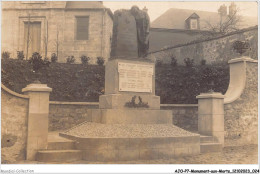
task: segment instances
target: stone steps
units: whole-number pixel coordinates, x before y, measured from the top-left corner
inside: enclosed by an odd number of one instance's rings
[[[41,150],[37,152],[36,160],[40,162],[70,162],[83,160],[96,161],[106,161],[129,160],[130,156],[133,160],[140,159],[150,159],[149,155],[153,154],[153,158],[157,159],[164,158],[176,158],[174,157],[185,155],[186,149],[182,148],[175,148],[173,151],[177,153],[170,153],[169,148],[173,146],[177,143],[177,139],[172,142],[176,142],[171,145],[170,140],[175,138],[166,137],[164,138],[141,138],[143,139],[135,138],[131,139],[127,138],[127,141],[123,141],[123,139],[112,138],[93,138],[81,139],[77,140],[82,143],[77,144],[72,140],[66,139],[70,137],[56,135],[49,139],[47,150]],[[210,136],[205,136],[201,135],[199,138],[201,143],[198,142],[198,153],[203,153],[218,152],[222,151],[222,144],[218,143],[214,137]],[[136,145],[136,148],[132,148],[131,142]],[[113,158],[112,159],[111,155],[115,150]],[[126,145],[125,146],[124,142],[131,143]],[[178,141],[182,141],[179,136]],[[186,150],[190,152],[190,147]],[[160,149],[160,148],[165,146],[166,148]],[[149,149],[156,150],[155,152]],[[187,144],[187,137],[185,141]],[[164,149],[168,150],[164,152]]]
[[[200,153],[204,153],[217,152],[221,152],[223,147],[222,148],[222,144],[217,142],[217,140],[212,136],[200,136]]]
[[[37,161],[42,162],[70,162],[80,160],[82,160],[82,152],[79,150],[43,150],[38,152],[36,157]]]
[[[70,140],[62,137],[60,137],[58,132],[50,132],[48,136],[48,145],[46,150],[42,150],[38,151],[36,156],[36,160],[40,162],[70,162],[75,161],[82,160],[82,151],[78,150],[76,150],[75,141]]]
[[[67,142],[48,142],[48,146],[47,149],[50,150],[70,150],[75,149],[75,142],[73,141],[69,141]]]
[[[216,142],[218,141],[213,138],[215,137],[209,136],[200,136],[200,142],[203,143]]]
[[[220,143],[201,143],[200,148],[200,153],[204,153],[215,152],[221,152],[222,150],[222,144]]]

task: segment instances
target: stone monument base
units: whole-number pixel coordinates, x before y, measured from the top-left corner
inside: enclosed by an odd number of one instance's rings
[[[91,117],[91,121],[93,122],[107,124],[172,124],[172,111],[166,110],[161,110],[141,109],[92,109],[88,111],[88,116]]]
[[[125,108],[125,105],[126,103],[131,101],[132,97],[136,96],[137,97],[141,97],[143,101],[147,103],[149,107],[149,109],[160,109],[160,97],[158,96],[147,94],[129,93],[127,94],[113,94],[103,95],[99,97],[99,108],[102,109],[106,108],[107,109],[116,109]],[[138,98],[137,99],[138,101]]]

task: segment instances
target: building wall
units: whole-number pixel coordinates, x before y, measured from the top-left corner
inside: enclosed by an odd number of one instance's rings
[[[1,91],[1,163],[13,163],[20,160],[25,160],[26,156],[27,129],[28,113],[29,101],[28,96],[23,96],[11,91],[6,88],[2,86]]]
[[[102,32],[102,11],[94,11],[96,10],[91,11],[81,10],[83,11],[74,10],[70,10],[63,13],[65,14],[64,19],[65,17],[64,26],[64,36],[62,52],[62,58],[60,61],[64,62],[66,61],[66,57],[72,55],[76,58],[76,62],[81,62],[80,57],[81,55],[85,55],[91,58],[90,63],[95,63],[95,58],[101,54]],[[89,16],[89,36],[88,40],[75,40],[76,20],[76,16]]]
[[[66,58],[69,56],[74,56],[76,60],[76,63],[81,63],[80,56],[85,55],[91,58],[89,62],[93,64],[96,63],[96,57],[103,57],[108,60],[110,53],[110,36],[112,32],[112,20],[106,9],[64,9],[64,3],[47,1],[46,3],[40,4],[18,4],[22,2],[2,3],[4,4],[2,12],[2,51],[6,51],[10,52],[12,58],[16,58],[17,51],[24,51],[26,57],[26,49],[24,43],[25,38],[24,37],[24,22],[28,20],[28,16],[30,13],[30,22],[37,21],[41,22],[41,52],[42,57],[45,57],[45,42],[48,46],[47,57],[50,58],[52,53],[57,53],[57,42],[58,44],[58,62],[66,62]],[[76,16],[89,16],[89,40],[75,40],[75,36]],[[46,43],[46,38],[48,32],[48,40]],[[107,25],[102,25],[104,21]],[[29,58],[32,55],[28,55]]]
[[[157,60],[161,60],[167,64],[171,62],[170,54],[176,57],[178,65],[184,65],[184,59],[187,58],[194,59],[195,64],[200,64],[201,60],[205,59],[208,64],[216,62],[222,62],[222,61],[226,62],[231,59],[238,57],[239,54],[233,50],[232,45],[234,41],[241,40],[241,41],[248,40],[251,48],[245,55],[246,55],[254,59],[258,59],[258,53],[257,55],[258,47],[258,27],[253,27],[239,31],[223,36],[211,39],[204,40],[200,41],[194,41],[190,43],[177,46],[169,47],[162,50],[158,51],[151,52],[148,56],[148,58],[154,61]]]

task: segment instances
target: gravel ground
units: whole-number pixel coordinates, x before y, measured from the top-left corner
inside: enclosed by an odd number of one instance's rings
[[[131,161],[105,162],[99,162],[81,161],[77,161],[65,164],[257,164],[258,162],[258,145],[248,145],[244,146],[233,146],[224,147],[223,151],[222,152],[218,152],[202,154],[193,156],[180,157],[178,158],[166,160],[155,160],[145,161],[139,160],[135,161]],[[19,161],[18,164],[45,164],[35,161]]]
[[[133,138],[142,137],[172,137],[187,136],[191,136],[198,135],[184,130],[178,127],[173,125],[161,124],[108,124],[90,123],[86,123],[66,132],[66,134],[67,134],[79,137],[118,137],[116,138],[123,137]]]

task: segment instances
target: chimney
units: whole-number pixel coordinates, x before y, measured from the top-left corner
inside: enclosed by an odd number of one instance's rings
[[[236,6],[234,2],[233,1],[229,7],[229,16],[230,16],[234,15],[237,11],[235,10],[237,10]]]
[[[223,6],[222,4],[218,10],[218,14],[219,12],[220,16],[227,16],[227,7],[224,3]]]
[[[144,12],[148,13],[148,8],[147,10],[146,5],[143,9]]]

